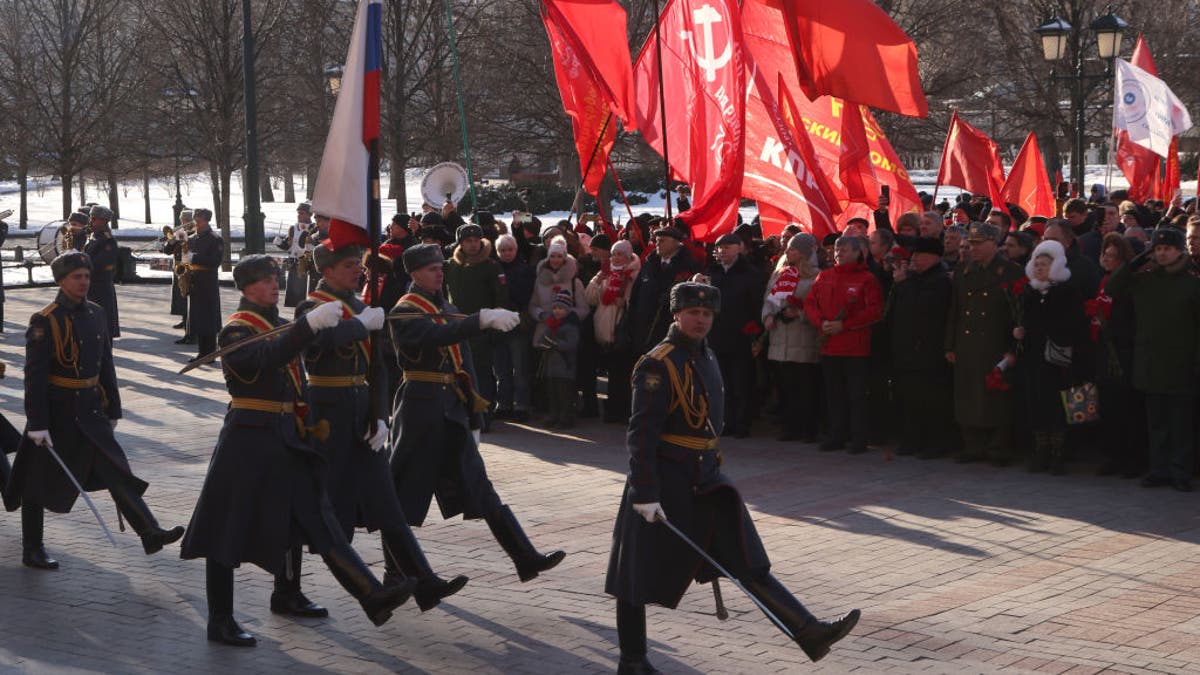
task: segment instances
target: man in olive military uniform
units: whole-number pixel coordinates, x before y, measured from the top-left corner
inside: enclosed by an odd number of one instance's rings
[[[216,350],[216,338],[222,324],[218,277],[218,270],[223,261],[224,253],[224,242],[212,229],[210,223],[212,216],[211,210],[202,208],[194,210],[195,233],[187,239],[188,253],[183,256],[183,262],[189,265],[191,283],[188,312],[188,331],[198,340],[197,358]]]
[[[483,237],[482,227],[475,224],[465,224],[458,227],[456,233],[457,244],[451,257],[445,264],[446,298],[464,313],[471,314],[485,308],[509,306],[509,294],[503,270],[494,255],[492,242]],[[469,343],[477,376],[476,387],[481,396],[490,401],[496,399],[496,383],[493,371],[492,352],[495,348],[494,335],[485,332],[470,339]],[[492,412],[488,410],[483,413],[482,431],[489,431]]]
[[[307,313],[282,335],[235,350],[221,358],[231,403],[180,553],[184,559],[206,558],[209,640],[236,646],[253,646],[257,642],[233,620],[233,569],[248,561],[278,576],[287,574],[293,545],[307,544],[312,552],[321,555],[337,581],[359,602],[374,625],[382,625],[411,594],[413,582],[383,586],[348,543],[334,514],[324,485],[325,461],[314,445],[314,437],[324,435],[324,425],[315,424],[308,410],[309,391],[300,357],[321,330],[335,327],[342,319],[342,306],[330,302]],[[278,313],[278,264],[268,255],[249,255],[234,268],[234,282],[242,292],[240,304],[219,335],[224,347],[287,323]],[[301,596],[294,599],[313,614],[321,613]]]
[[[104,308],[87,300],[93,264],[85,253],[71,252],[56,257],[50,268],[60,288],[55,301],[31,317],[26,335],[25,392],[26,431],[18,449],[7,491],[9,510],[22,509],[23,565],[41,569],[57,569],[58,563],[47,555],[43,541],[43,508],[60,513],[69,513],[80,494],[71,476],[88,492],[107,488],[123,518],[128,521],[141,539],[146,554],[152,554],[183,536],[183,528],[162,529],[142,497],[149,484],[133,475],[124,452],[113,435],[122,411]],[[48,448],[54,450],[70,472],[69,477]]]
[[[469,339],[489,329],[508,332],[520,323],[519,313],[504,309],[485,308],[464,318],[445,316],[459,311],[442,297],[444,256],[437,244],[420,244],[403,252],[404,267],[413,280],[409,293],[402,297],[391,313],[405,317],[388,321],[404,379],[399,388],[393,420],[399,427],[391,464],[396,490],[410,525],[422,525],[435,495],[444,519],[461,514],[467,519],[484,518],[496,539],[515,564],[520,580],[528,581],[558,564],[566,555],[558,550],[544,556],[533,547],[510,508],[502,503],[488,477],[478,446],[482,412],[490,403],[478,395]]]
[[[831,624],[817,620],[770,572],[770,562],[737,488],[720,470],[722,459],[717,446],[724,423],[724,391],[719,365],[706,340],[721,302],[719,289],[705,284],[681,283],[671,289],[669,306],[674,319],[664,340],[639,359],[633,374],[633,412],[626,435],[631,468],[616,521],[605,591],[616,597],[621,674],[636,675],[659,672],[648,662],[645,606],[648,602],[674,609],[693,580],[703,583],[714,580],[719,573],[701,560],[697,553],[657,521],[668,519],[738,579],[755,598],[786,626],[802,649],[815,662],[829,652],[831,645],[846,636],[858,621],[858,609]]]
[[[990,224],[975,222],[970,225],[967,238],[971,245],[970,260],[962,263],[953,278],[952,299],[946,325],[944,346],[946,359],[954,368],[955,419],[961,428],[965,447],[958,460],[968,462],[990,457],[995,463],[1002,465],[1011,462],[1012,402],[1010,392],[988,389],[988,376],[1002,361],[1007,369],[1016,363],[1014,338],[1015,310],[1019,301],[1014,287],[1024,276],[1022,267],[997,255],[998,228]]]
[[[411,577],[418,580],[414,595],[423,612],[466,585],[466,576],[444,581],[433,572],[403,513],[391,476],[386,452],[389,393],[384,365],[372,359],[371,340],[384,339],[385,309],[368,306],[354,294],[361,271],[362,247],[353,243],[334,250],[330,239],[314,249],[314,261],[323,277],[316,290],[296,308],[296,319],[328,303],[341,306],[341,320],[334,327],[321,330],[304,354],[314,418],[329,424],[329,436],[316,444],[327,461],[328,488],[333,508],[347,539],[352,539],[356,526],[381,531],[388,571],[385,584]],[[288,592],[277,577],[276,592],[272,597],[272,610],[287,606]],[[299,549],[294,552],[294,572],[290,577],[295,594],[299,594]]]
[[[187,239],[193,227],[193,211],[189,209],[180,211],[179,225],[175,229],[172,236],[166,237],[160,249],[163,254],[173,256],[173,269],[181,264]],[[180,291],[178,275],[172,273],[172,292],[170,314],[182,317],[181,321],[173,327],[187,329],[187,297]],[[191,335],[185,331],[185,336],[177,344],[187,344]]]
[[[91,259],[93,268],[91,282],[88,291],[88,299],[100,305],[104,310],[108,323],[110,338],[116,338],[120,336],[117,302],[114,281],[118,259],[118,245],[108,225],[114,214],[106,207],[97,205],[90,208],[89,236],[83,250]]]

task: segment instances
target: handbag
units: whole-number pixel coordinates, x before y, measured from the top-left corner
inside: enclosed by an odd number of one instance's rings
[[[1044,359],[1048,364],[1065,368],[1071,366],[1073,354],[1073,346],[1068,346],[1060,345],[1047,337],[1044,352]]]
[[[1094,383],[1088,382],[1079,385],[1070,387],[1060,392],[1068,425],[1080,425],[1097,421],[1099,417],[1098,390]]]

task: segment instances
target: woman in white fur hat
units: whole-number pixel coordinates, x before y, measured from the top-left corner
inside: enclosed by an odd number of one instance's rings
[[[1084,313],[1084,300],[1077,288],[1067,282],[1071,277],[1063,247],[1057,241],[1045,240],[1037,246],[1025,268],[1028,282],[1020,298],[1020,325],[1014,329],[1014,336],[1020,343],[1029,424],[1033,434],[1034,446],[1029,468],[1033,471],[1049,471],[1057,476],[1065,473],[1065,456],[1066,414],[1060,392],[1083,381],[1092,372],[1088,323]]]

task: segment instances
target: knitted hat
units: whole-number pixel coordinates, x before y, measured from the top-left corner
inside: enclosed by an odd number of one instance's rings
[[[589,243],[590,248],[595,248],[610,251],[613,246],[611,239],[608,235],[601,233],[592,237]]]
[[[567,241],[561,236],[556,236],[551,239],[547,247],[547,254],[550,255],[557,253],[565,256],[567,253]]]
[[[817,240],[812,234],[802,232],[791,237],[786,247],[795,249],[806,255],[811,254],[815,249],[817,245]]]
[[[571,291],[565,288],[556,289],[553,299],[552,305],[556,306],[560,305],[569,309],[574,308],[574,299]]]

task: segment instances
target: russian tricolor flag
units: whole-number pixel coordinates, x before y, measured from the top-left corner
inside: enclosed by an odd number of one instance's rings
[[[367,232],[371,225],[378,229],[379,217],[369,218],[370,208],[379,209],[378,180],[371,170],[371,147],[377,145],[380,133],[382,34],[382,0],[360,0],[339,92],[314,191],[313,210],[331,217],[330,240],[334,249],[353,242],[366,246],[380,237],[378,232]]]

